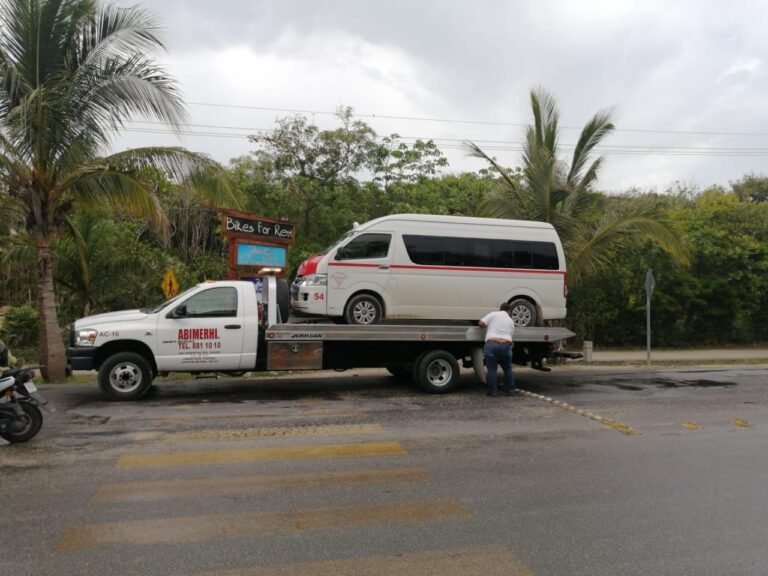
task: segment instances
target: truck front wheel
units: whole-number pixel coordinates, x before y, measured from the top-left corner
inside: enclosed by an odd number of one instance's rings
[[[136,352],[122,352],[110,356],[101,366],[98,377],[99,385],[102,391],[110,398],[114,400],[136,400],[146,393],[152,382],[152,370],[146,358]]]
[[[440,350],[433,350],[423,354],[414,365],[413,372],[414,381],[426,392],[438,394],[450,392],[457,385],[460,374],[459,364],[453,354]]]

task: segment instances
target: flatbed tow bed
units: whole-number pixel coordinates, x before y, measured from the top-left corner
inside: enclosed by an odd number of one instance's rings
[[[439,325],[387,325],[357,326],[330,324],[272,324],[264,330],[267,349],[265,370],[292,370],[345,369],[369,367],[386,367],[393,375],[415,381],[426,391],[434,393],[445,393],[454,387],[458,378],[458,360],[466,367],[472,367],[480,381],[485,382],[486,377],[482,352],[485,330],[479,327]],[[574,359],[581,358],[581,354],[554,350],[559,343],[576,335],[568,329],[557,327],[516,327],[512,362],[519,365],[528,365],[537,370],[550,371],[543,363],[546,358],[563,357]]]

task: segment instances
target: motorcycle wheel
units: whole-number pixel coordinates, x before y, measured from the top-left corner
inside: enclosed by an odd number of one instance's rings
[[[10,443],[19,443],[28,441],[37,435],[41,428],[43,423],[43,417],[39,408],[32,404],[24,402],[20,404],[25,414],[24,417],[20,417],[13,423],[10,430],[0,434],[1,437]]]

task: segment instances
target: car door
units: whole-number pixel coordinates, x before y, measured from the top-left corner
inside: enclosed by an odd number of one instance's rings
[[[232,286],[211,287],[196,293],[177,303],[173,309],[159,317],[158,324],[158,354],[156,358],[158,370],[193,371],[218,371],[237,370],[241,364],[244,328],[243,323],[243,307],[239,300],[242,296],[237,288]]]
[[[327,296],[328,315],[341,315],[348,300],[354,293],[364,290],[375,292],[387,301],[386,289],[390,274],[391,259],[390,254],[392,236],[390,232],[377,232],[357,235],[344,245],[339,247],[328,263]]]

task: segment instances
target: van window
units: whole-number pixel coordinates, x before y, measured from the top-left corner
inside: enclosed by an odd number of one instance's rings
[[[338,249],[334,260],[348,260],[359,259],[382,258],[387,257],[391,238],[391,234],[362,234],[344,246]]]
[[[412,263],[424,265],[439,265],[491,268],[560,269],[555,243],[546,242],[514,241],[510,240],[404,235],[403,240]]]
[[[554,270],[559,270],[559,264],[558,257],[555,245],[553,243],[545,242],[531,242],[533,257],[533,267],[537,269]]]
[[[413,263],[424,265],[441,265],[445,264],[444,253],[443,238],[432,236],[418,236],[404,235],[403,238],[409,257]]]
[[[512,259],[513,265],[510,267],[517,268],[533,268],[531,250],[531,242],[512,241],[511,244]]]

